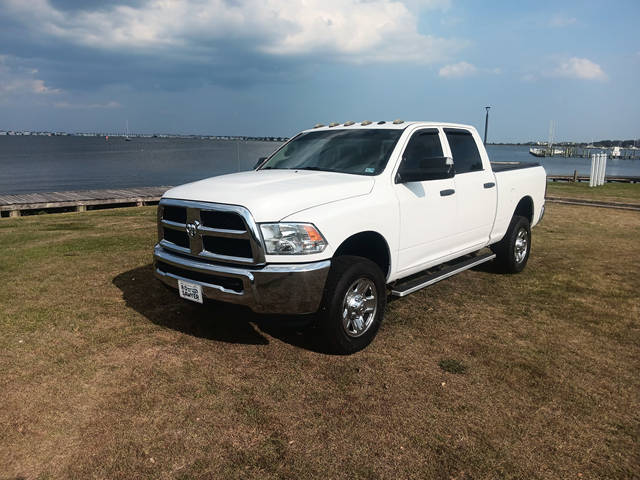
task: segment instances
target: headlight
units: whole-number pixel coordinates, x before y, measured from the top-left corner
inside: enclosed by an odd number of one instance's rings
[[[274,223],[270,224],[260,224],[262,235],[265,243],[266,253],[276,255],[305,254],[310,254],[322,252],[325,249],[327,242],[318,230],[312,224],[304,223]]]

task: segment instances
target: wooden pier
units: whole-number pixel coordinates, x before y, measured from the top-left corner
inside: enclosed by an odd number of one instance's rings
[[[155,204],[159,201],[163,193],[171,187],[166,186],[144,187],[124,189],[92,190],[21,194],[0,194],[0,217],[17,217],[23,215],[44,212],[48,213],[66,211],[76,211],[81,212],[91,209],[114,208],[128,206],[139,206]]]
[[[82,212],[93,209],[116,208],[121,207],[150,205],[157,204],[164,193],[171,186],[159,186],[157,187],[143,187],[124,189],[90,190],[21,194],[0,194],[0,217],[18,217],[22,215],[30,215],[38,213],[51,213],[73,211]],[[589,182],[589,177],[575,173],[572,175],[547,175],[547,181],[576,182]],[[640,176],[606,176],[606,182],[640,183]]]
[[[589,175],[579,175],[575,171],[573,175],[548,175],[547,178],[548,181],[557,182],[555,181],[564,182],[586,182],[588,183],[590,179]],[[625,183],[640,183],[640,176],[619,176],[613,175],[611,176],[605,176],[605,182],[608,183],[614,182]]]

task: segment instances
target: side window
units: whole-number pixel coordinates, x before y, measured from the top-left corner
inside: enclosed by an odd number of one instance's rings
[[[400,170],[417,170],[424,169],[429,167],[429,159],[438,158],[443,158],[443,153],[442,146],[438,135],[438,131],[434,129],[421,130],[413,134],[403,154]]]
[[[479,171],[483,170],[482,160],[475,140],[469,131],[456,129],[444,129],[451,150],[456,174],[460,174],[475,171]]]

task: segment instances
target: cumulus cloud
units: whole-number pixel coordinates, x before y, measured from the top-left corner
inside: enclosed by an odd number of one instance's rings
[[[439,76],[444,77],[451,77],[456,78],[469,76],[474,75],[478,72],[478,68],[471,64],[467,62],[462,61],[454,64],[447,65],[439,69]]]
[[[561,61],[552,73],[552,76],[573,78],[589,80],[597,80],[602,81],[607,79],[607,75],[598,64],[586,58],[572,57],[565,61]]]
[[[229,1],[225,0],[151,0],[129,4],[118,3],[99,8],[60,9],[49,0],[5,0],[6,11],[18,19],[35,35],[43,35],[83,47],[136,54],[187,57],[193,61],[212,62],[225,54],[225,49],[231,44],[252,52],[281,57],[313,56],[318,58],[358,63],[371,62],[412,62],[429,63],[446,60],[449,55],[463,46],[463,42],[420,33],[417,26],[419,10],[448,8],[447,0],[367,0],[266,0]]]
[[[45,84],[44,80],[38,78],[38,70],[26,67],[8,56],[4,55],[0,55],[0,99],[4,100],[10,98],[15,98],[26,95],[53,95],[63,93],[60,89],[53,88]]]

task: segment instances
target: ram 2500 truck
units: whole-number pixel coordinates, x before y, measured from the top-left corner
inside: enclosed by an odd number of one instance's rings
[[[531,250],[531,229],[543,218],[546,177],[544,169],[534,164],[492,164],[477,131],[471,126],[445,123],[393,121],[332,124],[303,131],[260,162],[253,171],[223,175],[172,188],[165,193],[158,206],[158,242],[154,250],[154,273],[162,282],[179,290],[180,297],[202,303],[204,298],[248,306],[256,312],[312,315],[330,346],[339,353],[352,353],[369,345],[380,327],[388,293],[400,297],[487,261],[494,261],[504,272],[517,273],[525,267]]]

